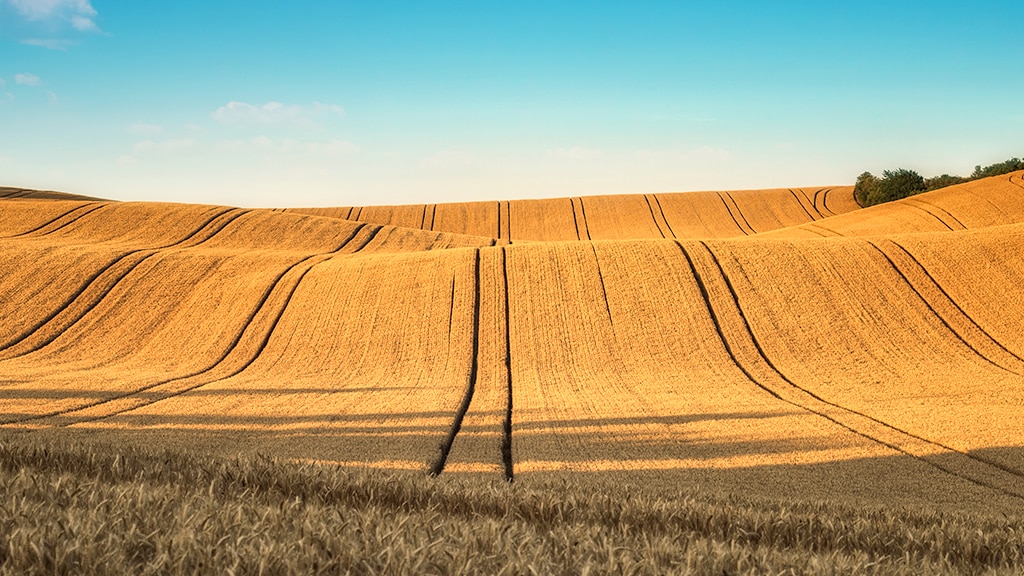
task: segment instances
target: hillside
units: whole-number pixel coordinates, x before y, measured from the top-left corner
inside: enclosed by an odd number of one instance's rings
[[[4,434],[237,454],[259,452],[294,460],[545,482],[568,476],[604,483],[634,483],[665,492],[694,487],[772,497],[1014,513],[1024,505],[1024,231],[1024,171],[943,189],[881,206],[858,210],[850,187],[635,195],[387,207],[256,210],[200,205],[114,202],[17,191],[0,198],[0,420]]]

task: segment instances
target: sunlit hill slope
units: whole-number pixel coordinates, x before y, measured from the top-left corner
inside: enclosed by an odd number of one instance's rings
[[[303,460],[521,479],[576,475],[672,489],[684,485],[804,498],[1016,510],[1024,502],[1024,171],[859,209],[849,187],[604,196],[452,204],[261,210],[199,205],[115,202],[48,192],[0,188],[0,424],[6,433],[63,436],[221,452],[256,451]]]

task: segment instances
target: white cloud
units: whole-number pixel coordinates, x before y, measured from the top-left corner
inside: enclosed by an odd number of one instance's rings
[[[228,125],[286,125],[312,127],[319,126],[322,119],[326,117],[335,116],[339,117],[343,115],[343,109],[339,106],[315,102],[309,106],[282,103],[273,101],[258,105],[237,101],[231,101],[213,112],[212,117],[220,123]]]
[[[361,150],[359,146],[351,142],[335,139],[324,141],[303,141],[291,139],[276,140],[264,135],[248,139],[237,139],[220,141],[216,144],[216,148],[224,152],[239,153],[246,153],[257,152],[282,154],[296,154],[304,156],[335,157],[349,156],[357,153]]]
[[[135,123],[126,128],[126,131],[131,134],[142,136],[152,136],[161,134],[163,130],[162,126],[142,123]]]
[[[19,73],[15,75],[15,80],[16,84],[20,85],[31,86],[39,86],[41,83],[41,78],[33,74],[27,73]]]
[[[14,9],[25,18],[32,21],[50,21],[54,20],[70,23],[72,27],[79,31],[88,32],[102,32],[94,19],[99,15],[88,0],[6,0]]]
[[[42,47],[53,50],[63,51],[67,50],[67,48],[76,44],[76,42],[65,39],[27,39],[20,42],[23,44]]]

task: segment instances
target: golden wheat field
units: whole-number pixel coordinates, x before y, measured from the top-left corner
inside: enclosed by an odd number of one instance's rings
[[[590,481],[670,493],[684,488],[792,499],[1017,514],[1024,506],[1024,176],[1018,171],[860,210],[848,187],[622,195],[425,205],[266,209],[128,202],[7,188],[0,191],[0,433],[6,436],[109,443],[231,455],[261,453],[288,460],[526,482]]]

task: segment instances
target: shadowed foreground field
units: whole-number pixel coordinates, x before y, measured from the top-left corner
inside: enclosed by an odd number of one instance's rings
[[[34,446],[65,446],[57,460],[80,453],[97,462],[120,450],[148,462],[153,450],[168,450],[168,467],[224,468],[224,459],[265,453],[281,478],[333,475],[333,482],[453,493],[467,502],[526,498],[546,512],[564,498],[612,498],[655,514],[696,498],[726,516],[726,528],[661,547],[666,528],[622,545],[665,560],[637,567],[657,572],[688,554],[711,555],[699,570],[890,572],[897,569],[980,570],[1018,565],[1021,552],[998,538],[1006,530],[1020,541],[1024,483],[1024,176],[1020,171],[859,210],[849,187],[637,195],[388,207],[257,210],[197,205],[116,202],[7,188],[0,192],[0,438],[6,438],[7,494],[25,493],[34,481],[39,506],[52,505],[65,481],[104,491],[85,471],[25,463]],[[744,540],[728,526],[746,526],[732,498],[780,523],[793,510],[840,524],[838,541],[824,547],[785,540]],[[582,512],[578,531],[555,544],[546,524],[537,545],[560,571],[582,533],[595,567],[628,568],[598,553],[607,526]],[[901,558],[870,543],[843,548],[856,518],[877,518],[870,531],[935,530]],[[5,503],[4,537],[16,551],[57,530],[45,522],[36,533]],[[994,561],[952,555],[962,526],[979,528]],[[199,499],[213,480],[183,470],[181,490]],[[150,490],[143,476],[115,481],[112,490]],[[233,488],[223,497],[241,507],[257,496]],[[716,545],[766,557],[740,561]],[[430,524],[430,508],[416,508],[412,522]],[[443,529],[483,533],[461,520]],[[429,555],[403,551],[409,563]],[[434,570],[457,569],[448,559]],[[368,571],[394,568],[370,563]]]

